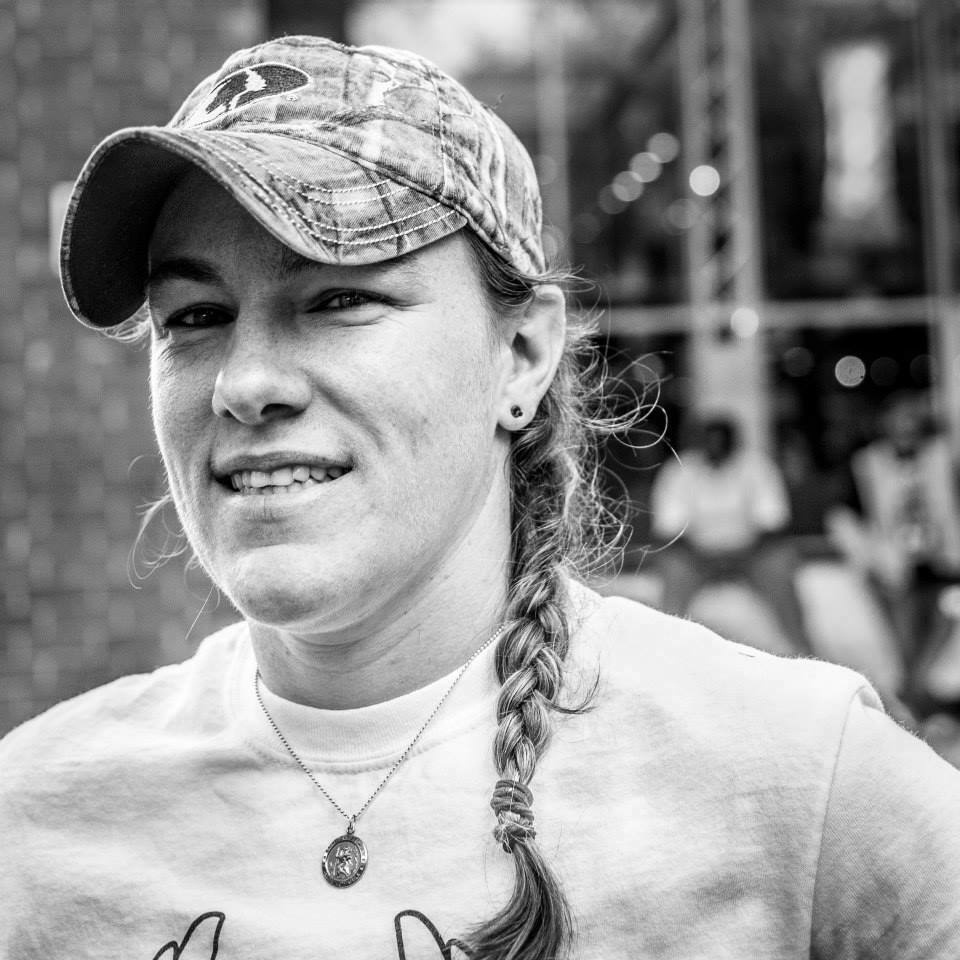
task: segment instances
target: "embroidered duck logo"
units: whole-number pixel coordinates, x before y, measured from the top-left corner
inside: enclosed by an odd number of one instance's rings
[[[189,114],[184,122],[185,126],[200,125],[214,121],[228,113],[241,109],[257,101],[290,93],[308,85],[310,78],[304,71],[290,65],[278,63],[264,63],[234,71],[221,79],[205,98]]]

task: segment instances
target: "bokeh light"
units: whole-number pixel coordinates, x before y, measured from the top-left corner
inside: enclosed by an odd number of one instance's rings
[[[597,202],[600,209],[605,213],[612,215],[620,213],[626,208],[627,204],[624,200],[617,196],[613,189],[612,185],[606,185],[600,191]]]
[[[615,197],[625,203],[633,202],[640,197],[644,190],[644,182],[638,174],[631,170],[618,173],[611,184],[611,189]]]
[[[655,181],[662,173],[662,163],[659,157],[652,152],[646,151],[635,154],[629,162],[630,172],[634,175],[643,183],[649,183]]]
[[[814,356],[810,350],[802,346],[794,346],[786,350],[783,354],[781,360],[784,371],[788,376],[796,378],[807,376],[813,371],[815,364]]]
[[[740,306],[733,311],[730,318],[730,327],[734,334],[743,339],[749,339],[758,333],[760,322],[759,315],[756,310],[750,307]]]
[[[720,186],[720,175],[716,168],[707,164],[696,166],[690,173],[689,178],[690,189],[699,196],[708,197],[716,193]]]
[[[840,385],[847,388],[854,388],[860,385],[866,377],[866,365],[860,357],[852,355],[847,355],[838,360],[834,369],[835,378]]]
[[[680,148],[679,140],[672,134],[666,131],[657,133],[650,137],[647,143],[647,150],[656,157],[664,164],[672,161],[678,156]]]
[[[696,202],[685,199],[678,199],[669,205],[664,215],[667,225],[679,231],[689,230],[697,221],[699,216],[699,209]]]

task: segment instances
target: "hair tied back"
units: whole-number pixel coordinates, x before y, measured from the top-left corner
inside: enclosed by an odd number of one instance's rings
[[[500,779],[496,784],[490,804],[499,822],[494,830],[494,836],[505,852],[512,853],[515,843],[524,843],[535,838],[536,832],[533,825],[534,815],[532,810],[533,796],[529,787],[516,780]]]

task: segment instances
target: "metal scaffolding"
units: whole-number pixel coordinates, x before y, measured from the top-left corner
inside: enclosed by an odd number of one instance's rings
[[[949,60],[954,53],[956,18],[948,18],[946,6],[939,0],[923,0],[918,5],[915,37],[921,73],[917,102],[919,143],[923,200],[924,248],[932,351],[936,359],[935,398],[938,413],[947,430],[955,456],[960,453],[960,303],[957,298],[955,257],[956,235],[954,216],[957,201],[954,168],[957,143],[952,129],[958,112],[956,96],[946,78],[955,74],[957,65]]]
[[[679,87],[682,116],[684,170],[687,178],[690,227],[684,236],[691,323],[690,375],[694,386],[694,405],[702,410],[723,407],[740,419],[748,440],[766,446],[770,430],[764,362],[762,258],[759,237],[759,192],[752,80],[751,31],[747,0],[678,0]],[[716,190],[695,189],[699,177],[710,187],[711,168],[719,176]]]

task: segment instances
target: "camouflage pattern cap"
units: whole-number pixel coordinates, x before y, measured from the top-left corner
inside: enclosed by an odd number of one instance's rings
[[[69,203],[61,243],[61,275],[66,298],[76,317],[89,326],[107,328],[127,320],[143,305],[148,246],[156,218],[173,185],[191,168],[200,168],[222,186],[274,236],[300,254],[317,261],[350,265],[378,262],[424,246],[467,226],[491,248],[521,271],[537,273],[544,269],[539,191],[531,159],[512,131],[460,84],[418,55],[384,47],[347,47],[322,38],[293,35],[238,52],[194,90],[167,125],[124,128],[97,145],[80,174]]]

